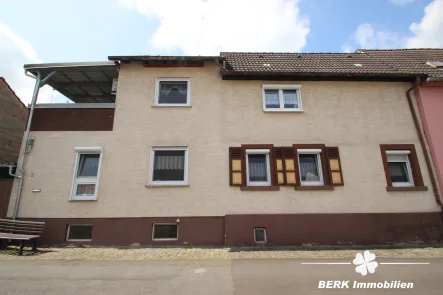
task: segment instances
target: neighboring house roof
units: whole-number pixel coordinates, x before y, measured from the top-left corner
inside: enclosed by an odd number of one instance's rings
[[[355,52],[360,52],[377,59],[378,61],[383,62],[395,68],[404,73],[417,74],[421,74],[425,73],[431,77],[443,77],[443,69],[433,67],[427,64],[427,62],[436,61],[443,62],[443,49],[428,49],[424,48],[422,49],[405,49],[383,50],[372,50],[360,49]]]
[[[280,53],[222,52],[221,57],[225,58],[225,62],[226,74],[235,74],[235,72],[241,72],[251,74],[273,74],[277,75],[282,74],[290,75],[323,76],[383,76],[410,77],[412,73],[405,73],[383,61],[380,61],[364,53]]]
[[[23,106],[24,109],[28,110],[28,109],[25,105],[16,94],[14,91],[6,81],[4,77],[0,77],[0,83],[3,83],[12,93],[14,98],[18,101],[21,106]]]
[[[215,61],[220,67],[223,76],[292,76],[296,77],[305,76],[362,77],[397,78],[411,79],[417,76],[426,77],[443,77],[443,70],[425,64],[430,61],[443,61],[443,49],[406,49],[384,50],[372,50],[360,49],[353,53],[294,53],[262,52],[221,52],[219,56],[153,56],[149,55],[129,56],[109,56],[108,60],[126,62],[134,61],[153,62],[170,62]]]
[[[213,61],[217,58],[219,58],[219,56],[162,56],[142,55],[138,55],[136,56],[108,56],[108,59],[112,61],[154,61],[156,60],[171,61]]]

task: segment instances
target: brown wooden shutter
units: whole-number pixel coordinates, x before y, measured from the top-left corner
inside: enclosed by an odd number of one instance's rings
[[[340,159],[339,151],[338,147],[326,147],[326,155],[328,162],[328,167],[330,179],[330,184],[336,186],[340,186],[344,185],[342,170]]]
[[[243,180],[245,172],[243,169],[244,165],[242,165],[242,148],[240,147],[230,147],[229,150],[229,157],[230,179],[230,186],[242,186],[243,184]]]
[[[282,151],[282,147],[275,147],[274,150],[275,160],[276,180],[277,185],[284,185],[285,183],[284,173],[284,168]]]
[[[292,147],[283,147],[281,148],[282,152],[282,164],[284,171],[284,184],[287,185],[294,186],[299,184],[298,169],[298,161],[296,158],[296,154],[294,154],[294,151]]]

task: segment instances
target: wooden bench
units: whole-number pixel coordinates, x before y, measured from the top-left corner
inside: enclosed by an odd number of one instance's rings
[[[15,240],[20,241],[18,255],[22,255],[23,251],[24,241],[33,241],[32,249],[35,253],[37,250],[37,246],[36,242],[37,238],[41,236],[45,222],[22,221],[5,219],[0,219],[0,239],[7,240]]]

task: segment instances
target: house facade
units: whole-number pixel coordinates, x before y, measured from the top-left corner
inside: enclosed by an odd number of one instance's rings
[[[216,57],[176,57],[120,56],[109,57],[118,70],[118,87],[115,98],[110,101],[64,105],[37,105],[30,133],[35,142],[31,151],[25,155],[25,175],[16,218],[47,221],[41,242],[45,244],[88,243],[100,245],[229,245],[377,244],[401,242],[441,242],[442,228],[441,210],[430,183],[436,177],[426,169],[426,157],[405,94],[418,76],[399,72],[363,54],[295,54],[224,53]],[[56,87],[61,87],[61,81],[52,81]],[[420,117],[416,103],[412,109]],[[12,196],[18,193],[16,184]],[[11,204],[9,217],[14,211]]]
[[[402,50],[360,50],[370,56],[379,60],[384,61],[390,65],[404,72],[413,73],[421,72],[427,74],[427,78],[416,82],[413,87],[414,95],[420,114],[422,126],[433,162],[437,180],[441,196],[441,189],[443,186],[443,135],[440,128],[443,124],[443,119],[441,115],[443,112],[443,49],[406,49]]]

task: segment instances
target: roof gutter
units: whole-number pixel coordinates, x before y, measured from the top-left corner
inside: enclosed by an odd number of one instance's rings
[[[296,77],[301,76],[313,76],[336,77],[375,77],[398,78],[403,79],[414,80],[418,75],[412,74],[384,73],[351,73],[317,72],[299,72],[291,71],[293,72],[273,71],[245,71],[227,70],[223,67],[223,75],[226,76],[292,76]]]
[[[426,145],[425,140],[428,140],[423,136],[424,132],[422,132],[414,106],[412,101],[411,92],[421,85],[423,84],[420,78],[417,76],[416,81],[411,88],[406,91],[406,95],[411,113],[413,118],[414,123],[419,139],[423,152],[431,183],[434,195],[436,202],[440,207],[443,212],[443,204],[439,195],[436,180],[434,176],[431,164],[430,157]],[[425,80],[427,81],[429,79],[429,78]]]

